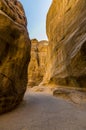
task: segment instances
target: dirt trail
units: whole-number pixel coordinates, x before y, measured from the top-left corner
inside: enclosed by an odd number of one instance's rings
[[[34,93],[27,91],[25,96],[24,100],[19,107],[12,111],[6,114],[2,115],[0,115],[0,130],[86,130],[86,104],[81,105],[77,105],[69,102],[62,99],[56,98],[51,95],[52,94],[42,93]]]

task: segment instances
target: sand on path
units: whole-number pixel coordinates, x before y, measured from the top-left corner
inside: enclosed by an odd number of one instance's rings
[[[77,105],[69,102],[62,99],[57,98],[52,96],[51,94],[43,93],[34,93],[27,91],[25,95],[24,100],[16,109],[10,112],[3,115],[0,115],[0,130],[86,130],[86,104],[82,105]]]

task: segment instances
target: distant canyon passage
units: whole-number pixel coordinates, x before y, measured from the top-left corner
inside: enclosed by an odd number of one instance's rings
[[[47,61],[48,56],[47,58],[48,46],[48,41],[45,40],[39,41],[36,39],[32,39],[31,42],[31,58],[30,63],[28,69],[28,86],[31,87],[39,85],[42,81],[46,71]]]
[[[27,27],[27,22],[23,8],[20,2],[16,0],[0,0],[0,114],[4,112],[8,111],[12,109],[18,104],[19,104],[22,99],[26,89],[27,81],[27,71],[28,65],[30,58],[30,41],[28,36]]]

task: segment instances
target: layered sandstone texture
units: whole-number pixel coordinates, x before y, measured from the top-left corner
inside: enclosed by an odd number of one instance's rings
[[[30,41],[28,36],[27,27],[26,29],[27,23],[24,11],[22,6],[20,2],[16,0],[0,0],[0,114],[4,112],[8,111],[12,109],[18,104],[19,104],[22,99],[26,89],[27,81],[27,69],[30,58]]]
[[[47,33],[49,40],[50,44],[49,45],[49,57],[47,70],[46,74],[44,78],[44,83],[49,83],[56,84],[73,87],[85,87],[86,89],[86,0],[53,0],[52,4],[49,10],[47,17]]]
[[[39,41],[36,39],[32,39],[31,42],[31,58],[28,70],[28,86],[31,87],[39,85],[41,83],[46,70],[47,59],[47,55],[48,41],[45,40]]]

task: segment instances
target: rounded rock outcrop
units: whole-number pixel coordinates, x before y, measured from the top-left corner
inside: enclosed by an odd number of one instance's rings
[[[20,103],[24,95],[26,89],[27,81],[27,71],[28,65],[30,58],[30,41],[27,30],[27,22],[23,8],[20,2],[16,0],[0,0],[0,114],[4,112],[6,112],[14,108],[16,105]]]

